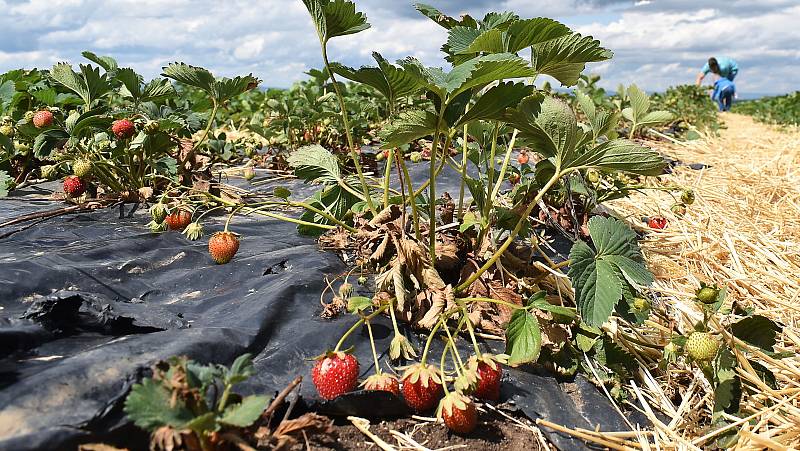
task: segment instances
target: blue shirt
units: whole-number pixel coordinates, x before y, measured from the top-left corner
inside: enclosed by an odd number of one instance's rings
[[[732,80],[738,73],[738,67],[737,63],[733,59],[726,57],[716,57],[719,67],[721,77],[727,78]],[[711,71],[707,62],[702,69],[703,74],[706,75]]]

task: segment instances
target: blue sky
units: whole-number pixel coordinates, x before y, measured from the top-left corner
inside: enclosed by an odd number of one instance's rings
[[[84,50],[114,57],[150,78],[158,75],[162,66],[173,60],[206,67],[218,75],[255,74],[268,86],[284,87],[305,76],[302,71],[321,65],[317,43],[309,17],[300,0],[225,1],[191,0],[0,0],[0,72],[19,67],[50,67],[55,61],[84,62],[79,53]],[[572,0],[543,2],[528,0],[426,0],[451,15],[466,13],[479,17],[491,10],[512,10],[524,17],[548,16],[559,20],[581,32],[595,37],[616,53],[612,61],[589,66],[589,72],[602,74],[604,86],[614,89],[618,83],[635,83],[650,91],[661,90],[671,85],[691,82],[708,56],[724,55],[736,58],[742,70],[736,84],[741,93],[783,93],[800,89],[800,2],[793,0],[638,0]],[[439,48],[445,39],[445,31],[416,12],[410,3],[387,0],[361,0],[356,2],[374,27],[357,35],[331,40],[330,58],[351,65],[370,64],[373,49],[391,60],[413,55],[432,65],[443,65]]]

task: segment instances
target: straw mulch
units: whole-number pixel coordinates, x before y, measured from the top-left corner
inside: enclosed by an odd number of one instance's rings
[[[655,313],[640,331],[627,330],[645,341],[662,347],[673,333],[687,333],[703,316],[692,300],[700,282],[716,283],[728,290],[727,306],[735,302],[783,325],[775,351],[795,353],[793,357],[775,359],[724,332],[724,327],[739,318],[732,315],[718,317],[711,326],[729,348],[735,343],[740,377],[759,391],[741,398],[743,418],[724,415],[732,430],[740,431],[736,449],[800,449],[800,254],[800,130],[781,130],[757,123],[745,116],[726,114],[722,118],[727,126],[718,136],[692,143],[649,143],[664,154],[688,164],[703,163],[710,167],[696,171],[682,165],[656,183],[689,187],[696,193],[696,201],[681,218],[669,211],[680,192],[648,191],[611,204],[611,209],[641,231],[647,229],[640,218],[660,214],[669,219],[667,230],[649,231],[641,245],[657,280],[653,288]],[[640,362],[640,379],[629,381],[628,387],[633,394],[627,407],[640,410],[652,421],[652,430],[633,435],[608,434],[575,430],[588,440],[615,449],[707,449],[713,447],[717,430],[710,423],[713,400],[712,388],[698,368],[680,359],[663,371],[651,363],[657,359],[655,350],[631,344]],[[769,388],[758,376],[749,361],[756,361],[774,373],[778,389]],[[624,346],[625,336],[612,327],[609,332],[619,334]]]

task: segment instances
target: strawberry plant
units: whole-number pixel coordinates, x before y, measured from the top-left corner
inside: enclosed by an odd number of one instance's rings
[[[655,93],[650,97],[654,108],[668,111],[674,114],[673,127],[676,132],[683,134],[690,138],[699,136],[696,131],[716,133],[720,127],[717,114],[717,107],[706,89],[693,85],[683,85],[668,88],[664,93]]]
[[[412,360],[403,373],[399,392],[414,411],[427,411],[438,405],[443,420],[456,432],[467,433],[474,427],[476,414],[472,398],[498,400],[503,365],[515,366],[538,360],[543,350],[543,335],[556,329],[597,330],[614,315],[643,321],[649,308],[641,293],[654,281],[637,246],[636,235],[623,221],[598,216],[588,219],[590,211],[603,200],[626,195],[627,176],[657,176],[665,163],[655,151],[615,134],[620,117],[610,102],[600,108],[588,93],[578,90],[581,123],[568,103],[534,87],[532,81],[545,73],[567,86],[576,85],[586,64],[609,59],[612,55],[595,40],[548,18],[523,19],[512,13],[490,13],[479,20],[466,15],[458,21],[427,5],[415,5],[420,12],[446,29],[449,38],[443,48],[449,68],[427,67],[411,56],[391,64],[375,52],[376,65],[352,68],[328,60],[328,40],[359,32],[370,26],[353,2],[342,0],[304,0],[318,34],[325,70],[319,73],[331,81],[352,160],[346,163],[321,145],[304,146],[287,158],[298,178],[321,187],[308,201],[298,229],[305,233],[329,229],[319,240],[331,247],[347,247],[354,255],[362,273],[374,272],[376,293],[370,300],[341,289],[337,297],[358,319],[333,348],[319,359],[312,372],[320,395],[326,399],[356,388],[342,349],[350,334],[364,325],[371,334],[370,319],[388,313],[395,333],[388,350],[391,360]],[[533,210],[550,202],[570,206],[575,192],[586,198],[585,241],[576,240],[566,264],[556,264],[539,254],[555,274],[568,264],[569,295],[554,296],[545,291],[548,274],[536,271],[525,262],[538,254]],[[384,100],[390,116],[378,132],[386,166],[380,179],[369,177],[361,170],[359,152],[348,126],[349,111],[336,75],[376,90]],[[632,119],[631,136],[643,126],[664,122],[660,112],[650,112],[646,95],[634,87],[629,91],[630,105],[622,114]],[[458,201],[437,191],[438,178],[446,164],[462,175]],[[505,354],[484,354],[477,340],[475,328],[506,336]],[[429,331],[421,354],[399,330],[400,320]],[[427,178],[420,183],[412,180],[403,154],[415,145],[422,150],[411,152],[411,161],[427,164]],[[372,387],[395,386],[382,374],[373,343],[376,374],[362,385]],[[576,355],[577,344],[552,343],[545,353],[552,358],[559,353]],[[465,360],[456,350],[458,339],[467,335],[473,355]],[[446,342],[438,363],[432,362],[431,343],[437,336]],[[320,376],[322,368],[335,368],[333,384]],[[596,88],[586,77],[582,86],[587,92]],[[620,184],[601,184],[604,178],[616,178]],[[391,186],[392,172],[400,183]],[[510,164],[514,154],[519,166]]]
[[[756,120],[771,124],[800,126],[800,90],[783,96],[767,97],[755,100],[739,101],[735,102],[732,112],[753,116]]]
[[[241,396],[233,391],[234,386],[248,379],[254,372],[251,356],[246,354],[237,358],[229,368],[219,365],[202,365],[184,357],[175,357],[155,365],[152,376],[133,386],[125,401],[125,413],[135,425],[151,433],[151,449],[175,449],[181,446],[188,450],[222,449],[223,444],[246,443],[240,436],[240,431],[254,424],[267,406],[269,396]]]

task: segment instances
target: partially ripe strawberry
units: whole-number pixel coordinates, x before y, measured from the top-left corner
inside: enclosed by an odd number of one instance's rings
[[[458,434],[468,434],[474,430],[477,424],[477,410],[473,401],[463,394],[456,392],[451,392],[442,400],[440,408],[441,414],[445,424],[450,430]]]
[[[319,359],[312,369],[312,380],[320,396],[327,400],[333,399],[343,394],[354,390],[357,386],[359,369],[359,364],[357,360],[353,355],[342,352],[332,352],[326,354]]]
[[[75,176],[69,176],[64,179],[63,188],[65,193],[69,198],[73,198],[81,196],[85,192],[86,188],[85,184],[79,177]]]
[[[164,220],[168,226],[170,230],[184,230],[191,222],[192,216],[190,212],[184,209],[179,209],[169,214]]]
[[[394,376],[389,374],[379,373],[368,377],[361,385],[365,390],[378,391],[385,391],[390,392],[399,397],[400,395],[400,387],[398,379]]]
[[[520,174],[519,174],[515,172],[511,172],[508,177],[509,183],[513,186],[520,182],[520,178],[521,180]]]
[[[231,261],[232,259],[238,251],[240,244],[238,237],[233,232],[222,231],[224,232],[217,232],[210,237],[208,245],[209,252],[213,260],[218,264],[225,264]]]
[[[517,157],[517,160],[520,165],[523,165],[528,163],[529,159],[527,152],[520,152]]]
[[[112,125],[112,131],[118,139],[126,139],[130,138],[134,135],[135,131],[135,126],[133,122],[128,119],[121,119],[113,122]]]
[[[663,230],[667,225],[667,219],[663,217],[659,216],[655,216],[648,219],[648,226],[653,229]]]
[[[497,401],[500,396],[500,389],[502,374],[502,368],[499,362],[492,359],[491,356],[485,355],[480,357],[473,356],[470,360],[468,367],[476,367],[478,378],[473,394],[477,398],[486,400]]]
[[[50,126],[53,122],[54,116],[50,111],[45,110],[41,110],[36,112],[32,120],[34,126],[38,128],[42,128]]]
[[[438,371],[434,366],[427,364],[414,364],[405,371],[402,377],[402,385],[401,389],[407,405],[417,412],[420,412],[432,409],[443,395],[442,380],[441,376]]]

